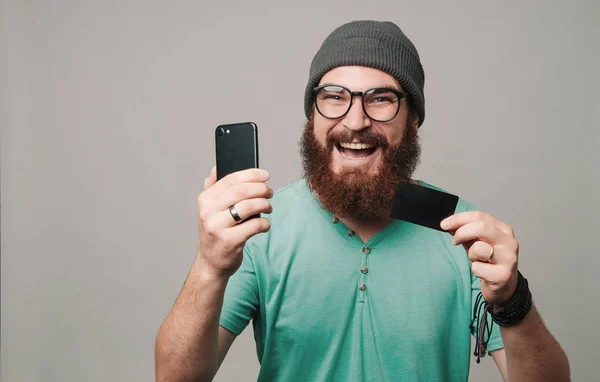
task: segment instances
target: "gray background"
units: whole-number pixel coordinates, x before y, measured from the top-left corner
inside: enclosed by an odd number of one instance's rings
[[[197,251],[196,197],[214,161],[212,130],[220,123],[251,120],[259,124],[261,165],[272,173],[271,187],[278,188],[299,178],[300,164],[297,146],[303,120],[302,98],[310,60],[325,36],[339,24],[354,19],[389,19],[398,23],[419,49],[426,72],[427,117],[421,131],[425,150],[417,177],[456,193],[513,226],[522,246],[520,267],[530,281],[538,308],[570,358],[574,381],[597,380],[599,246],[591,241],[598,231],[599,97],[599,4],[593,1],[565,1],[551,5],[546,1],[459,1],[301,2],[285,5],[281,2],[115,1],[4,1],[0,6],[0,84],[2,244],[1,283],[2,324],[1,381],[146,381],[154,379],[153,346],[157,329],[172,305]],[[235,343],[216,380],[255,380],[258,368],[250,328]],[[501,381],[491,358],[473,366],[471,380]]]

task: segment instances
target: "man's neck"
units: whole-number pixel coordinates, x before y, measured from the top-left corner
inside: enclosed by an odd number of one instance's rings
[[[389,224],[394,220],[388,216],[381,216],[376,218],[369,221],[363,221],[355,219],[349,218],[340,218],[340,222],[341,221],[352,230],[365,243],[382,230]],[[418,184],[418,180],[410,179],[410,183]]]
[[[340,221],[344,223],[347,226],[365,243],[382,230],[390,223],[392,222],[392,219],[388,217],[380,217],[367,222],[353,219],[340,218]]]

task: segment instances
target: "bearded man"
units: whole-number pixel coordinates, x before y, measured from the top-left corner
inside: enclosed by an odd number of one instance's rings
[[[411,177],[419,161],[420,148],[418,132],[425,119],[424,74],[417,49],[398,26],[390,22],[356,21],[338,27],[327,37],[313,59],[306,89],[304,106],[307,119],[301,141],[304,178],[274,193],[266,184],[270,174],[257,168],[234,173],[217,182],[214,169],[205,182],[205,189],[198,198],[200,249],[181,292],[156,339],[156,380],[212,380],[233,341],[252,319],[260,368],[258,381],[467,381],[469,372],[472,334],[477,338],[475,354],[479,358],[491,352],[505,381],[568,381],[569,365],[564,352],[543,323],[531,297],[526,280],[518,270],[518,245],[511,227],[460,199],[455,214],[439,224],[445,233],[388,217],[397,184],[402,181],[440,190],[434,186]],[[245,217],[261,213],[271,215],[244,221]]]

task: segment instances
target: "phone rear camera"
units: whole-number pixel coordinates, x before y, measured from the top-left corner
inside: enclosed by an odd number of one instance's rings
[[[218,137],[219,136],[223,136],[224,134],[224,130],[223,128],[219,128],[217,132]]]

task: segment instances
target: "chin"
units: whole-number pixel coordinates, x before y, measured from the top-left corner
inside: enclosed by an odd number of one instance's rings
[[[376,169],[368,168],[353,166],[346,166],[342,167],[338,166],[333,168],[333,173],[341,178],[350,180],[362,177],[369,176],[374,176],[378,174],[378,172]]]

